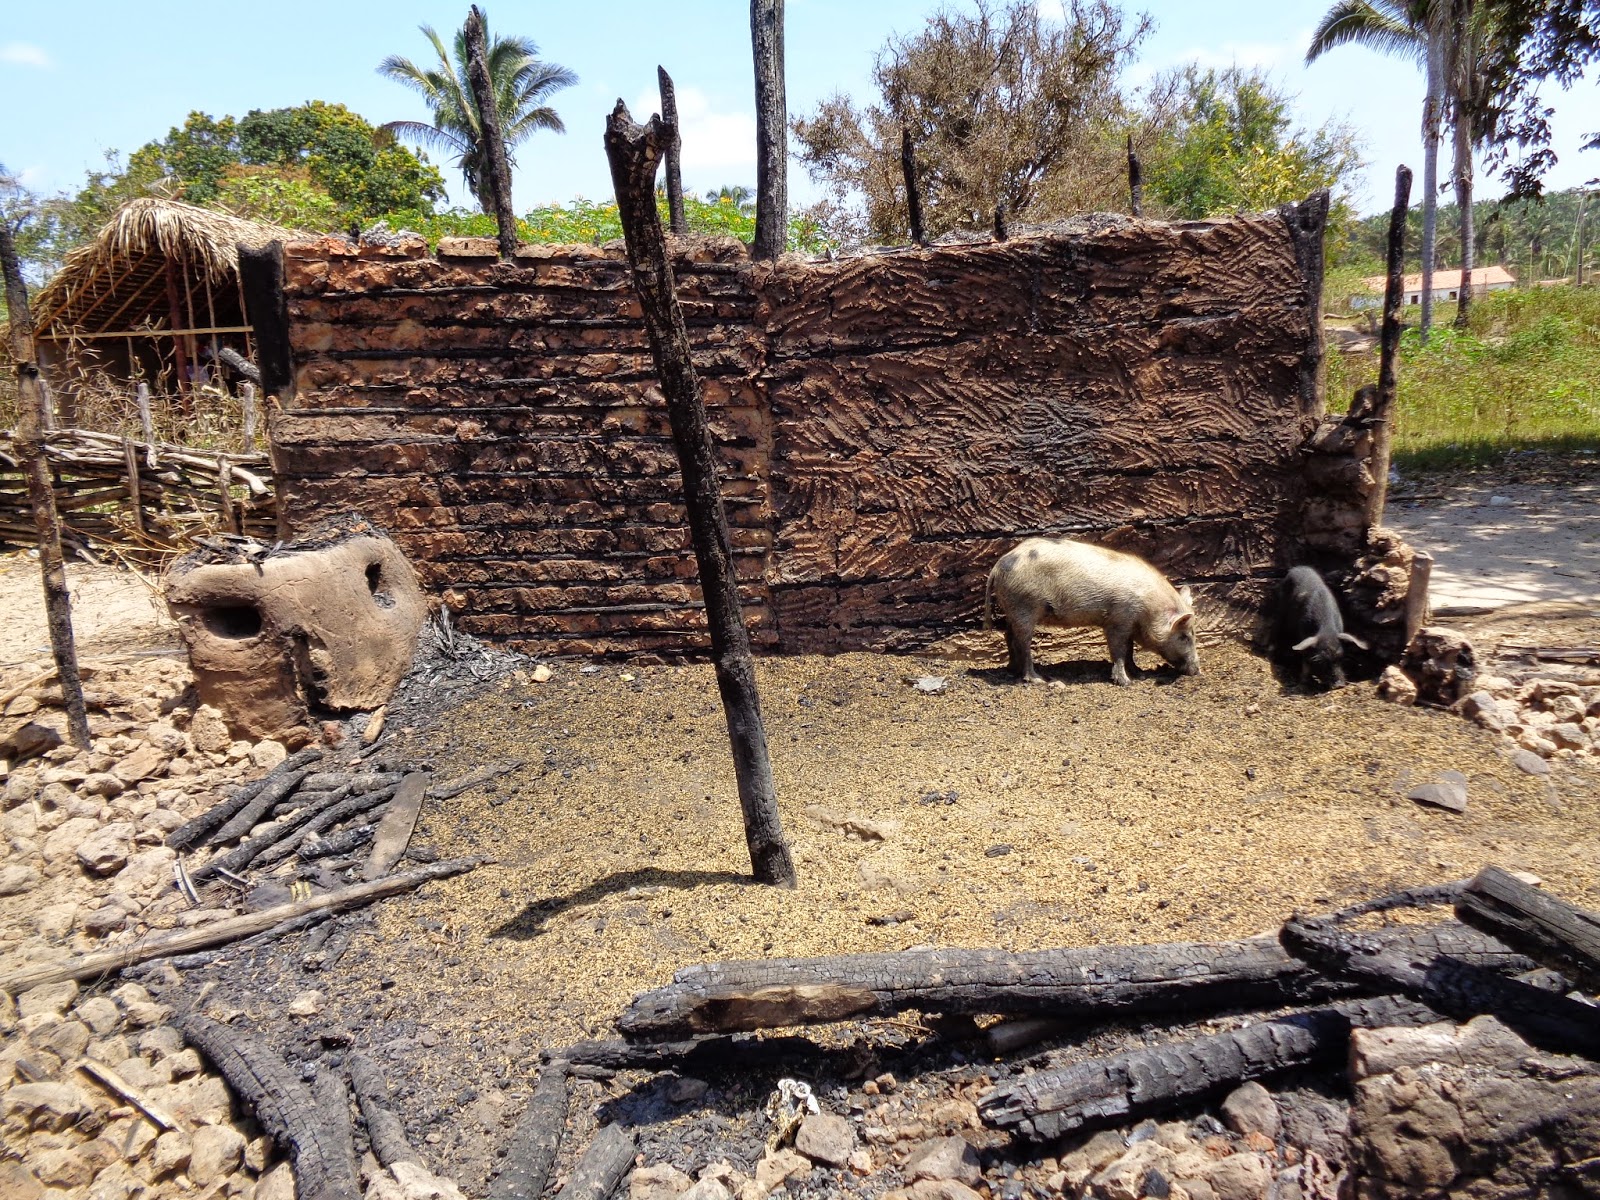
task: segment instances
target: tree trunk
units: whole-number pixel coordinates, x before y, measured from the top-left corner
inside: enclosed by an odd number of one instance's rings
[[[1427,34],[1426,57],[1427,83],[1422,129],[1424,145],[1423,222],[1421,253],[1421,284],[1419,330],[1421,339],[1425,343],[1431,330],[1433,279],[1437,229],[1438,163],[1444,100],[1444,45],[1440,30],[1430,29]]]
[[[681,175],[681,129],[679,123],[673,81],[664,68],[658,65],[658,80],[661,102],[661,114],[663,121],[672,131],[665,159],[665,184],[669,213],[669,228],[675,236],[687,236],[688,228],[683,202]]]
[[[1458,290],[1458,309],[1454,324],[1457,329],[1466,329],[1469,324],[1472,299],[1472,276],[1475,260],[1475,219],[1473,209],[1474,178],[1472,125],[1470,116],[1457,103],[1454,125],[1454,188],[1458,206],[1461,249],[1461,278]]]
[[[914,143],[909,127],[902,126],[901,161],[905,190],[910,240],[917,245],[926,245],[927,240],[924,227],[921,200],[917,182]],[[1002,222],[997,215],[997,226]]]
[[[754,65],[757,132],[757,207],[752,256],[757,259],[775,259],[783,253],[787,236],[787,115],[785,85],[783,29],[784,19],[784,0],[751,0],[750,13]]]
[[[1255,1023],[1230,1031],[1079,1062],[1058,1070],[1029,1073],[997,1087],[979,1100],[980,1115],[988,1124],[1011,1129],[1031,1140],[1053,1139],[1082,1130],[1118,1125],[1223,1095],[1241,1083],[1312,1066],[1338,1062],[1347,1050],[1350,1028],[1424,1024],[1440,1020],[1440,1015],[1423,1005],[1394,997],[1350,1002]]]
[[[707,419],[655,202],[654,183],[656,168],[672,134],[654,117],[647,126],[636,125],[620,101],[608,121],[605,141],[630,263],[656,370],[666,398],[683,481],[686,508],[701,582],[719,691],[725,711],[753,873],[759,882],[794,886],[794,865],[781,829],[750,644],[741,612],[731,544]]]
[[[498,108],[488,67],[483,12],[474,4],[470,9],[463,30],[468,59],[467,66],[468,79],[479,115],[480,132],[488,168],[488,190],[497,222],[497,240],[501,259],[508,261],[514,258],[517,246],[517,229],[512,194],[511,177]]]
[[[1371,456],[1372,490],[1367,499],[1365,522],[1369,529],[1381,525],[1386,502],[1396,404],[1398,343],[1401,331],[1400,312],[1404,297],[1404,238],[1412,178],[1410,170],[1402,165],[1397,169],[1394,201],[1387,238],[1387,274],[1380,339],[1380,364],[1376,398],[1372,415],[1373,437]]]
[[[44,440],[48,412],[37,362],[28,297],[9,222],[0,215],[0,263],[10,320],[10,351],[15,366],[20,403],[16,433],[16,450],[23,467],[36,532],[49,635],[68,719],[68,736],[81,750],[90,747],[90,735],[74,639],[70,598],[65,571],[61,540],[61,528]]]

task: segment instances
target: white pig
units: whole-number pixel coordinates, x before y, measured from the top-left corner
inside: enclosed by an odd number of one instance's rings
[[[1135,643],[1159,654],[1186,675],[1199,675],[1194,633],[1194,612],[1190,588],[1176,590],[1149,562],[1129,554],[1066,539],[1030,538],[1003,556],[989,573],[985,595],[985,627],[992,627],[992,600],[997,597],[1007,620],[1008,668],[1025,682],[1043,682],[1033,663],[1032,640],[1036,625],[1104,628],[1112,661],[1111,681],[1125,687],[1136,669],[1133,652]]]

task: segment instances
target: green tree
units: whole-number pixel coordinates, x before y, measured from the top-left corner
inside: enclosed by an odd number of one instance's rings
[[[483,141],[481,117],[467,79],[467,53],[464,32],[456,31],[450,49],[430,26],[420,26],[436,53],[437,65],[423,67],[400,55],[389,56],[377,68],[381,74],[418,92],[433,114],[432,125],[408,120],[389,122],[383,129],[452,156],[467,185],[485,212],[490,211],[488,150]],[[487,36],[488,67],[508,159],[515,166],[512,150],[538,131],[566,132],[561,118],[547,102],[555,93],[578,82],[578,77],[564,66],[539,60],[537,44],[522,35],[504,38]]]
[[[1341,230],[1351,219],[1349,204],[1340,192],[1361,165],[1355,134],[1341,125],[1330,124],[1309,133],[1292,129],[1289,98],[1273,88],[1265,73],[1234,68],[1221,72],[1190,67],[1183,73],[1182,99],[1174,122],[1150,141],[1144,156],[1147,194],[1172,216],[1189,219],[1234,212],[1257,211],[1327,188],[1335,192],[1333,225]]]
[[[135,151],[129,158],[128,173],[136,178],[168,178],[176,182],[179,192],[189,202],[203,204],[215,199],[227,169],[239,161],[236,143],[237,124],[230,115],[216,119],[203,112],[192,111],[183,126],[172,128],[164,140],[149,143]]]
[[[395,143],[393,135],[376,128],[341,104],[313,101],[298,107],[265,111],[255,110],[238,122],[238,157],[243,165],[305,170],[310,181],[346,212],[372,218],[393,210],[428,206],[444,198],[444,181],[436,168]]]

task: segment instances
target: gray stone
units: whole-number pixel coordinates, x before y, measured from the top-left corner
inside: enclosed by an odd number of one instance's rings
[[[636,1169],[630,1174],[628,1186],[629,1200],[675,1200],[690,1188],[693,1182],[688,1175],[671,1164],[663,1162]]]
[[[1511,761],[1513,765],[1527,774],[1536,775],[1548,775],[1551,770],[1550,765],[1541,756],[1527,749],[1520,749],[1512,755]]]
[[[85,870],[97,875],[107,875],[122,869],[127,863],[136,829],[131,822],[114,822],[103,827],[80,844],[76,851],[76,857]]]
[[[41,877],[34,868],[21,864],[9,864],[0,867],[0,897],[12,896],[24,893],[33,887],[40,881]]]
[[[102,996],[94,996],[79,1002],[73,1013],[97,1035],[104,1036],[114,1031],[120,1019],[120,1013],[112,1001]]]
[[[162,1134],[156,1141],[152,1155],[151,1166],[157,1176],[168,1174],[181,1169],[189,1163],[191,1152],[191,1143],[189,1135],[179,1130],[172,1130]]]
[[[923,1142],[913,1149],[904,1167],[904,1174],[913,1179],[954,1179],[967,1184],[975,1184],[981,1177],[981,1166],[976,1152],[966,1140],[959,1136],[948,1136]]]
[[[1250,1081],[1235,1089],[1224,1101],[1221,1107],[1222,1118],[1229,1128],[1238,1134],[1259,1133],[1276,1141],[1281,1130],[1281,1118],[1273,1095],[1258,1082]]]
[[[813,1161],[836,1167],[844,1166],[855,1147],[854,1134],[847,1120],[830,1112],[806,1116],[798,1130],[795,1141],[795,1149]]]
[[[88,817],[75,817],[64,821],[45,838],[42,851],[45,858],[53,863],[71,859],[85,840],[94,834],[99,827],[98,821]]]
[[[74,981],[68,980],[56,983],[40,985],[23,992],[17,996],[17,1010],[19,1019],[46,1013],[61,1017],[76,1000],[79,993],[79,985]]]
[[[733,1200],[732,1194],[721,1181],[713,1177],[707,1177],[699,1180],[683,1194],[682,1200]]]
[[[27,1129],[42,1129],[55,1132],[77,1125],[92,1115],[92,1107],[85,1093],[74,1084],[48,1081],[21,1084],[12,1087],[0,1097],[0,1117],[8,1127],[17,1126]]]
[[[1588,734],[1580,725],[1570,722],[1552,724],[1545,731],[1547,737],[1556,744],[1558,748],[1569,749],[1581,749],[1589,745],[1591,740]]]
[[[86,796],[112,798],[121,795],[126,789],[125,783],[113,773],[106,772],[87,775],[79,786],[79,791]]]
[[[1221,1160],[1207,1173],[1206,1179],[1220,1200],[1266,1200],[1273,1178],[1272,1171],[1267,1159],[1261,1153],[1237,1153]]]
[[[1413,788],[1407,794],[1407,798],[1423,804],[1441,808],[1458,813],[1464,812],[1467,807],[1467,790],[1465,777],[1459,772],[1447,771],[1440,774],[1436,781]]]
[[[229,1125],[211,1125],[195,1130],[191,1137],[191,1151],[187,1174],[194,1184],[205,1187],[235,1172],[241,1164],[245,1145],[244,1137]]]

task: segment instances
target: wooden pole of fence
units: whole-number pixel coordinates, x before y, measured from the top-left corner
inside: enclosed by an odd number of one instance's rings
[[[242,528],[237,527],[233,502],[231,495],[232,473],[227,459],[220,454],[217,459],[218,471],[219,510],[225,529],[242,533]]]
[[[902,126],[901,161],[904,183],[911,241],[918,245],[926,245],[926,238],[920,196],[917,183],[914,142],[909,127]]]
[[[1127,165],[1130,195],[1131,214],[1135,217],[1142,217],[1142,167],[1134,148],[1131,133],[1127,138]]]
[[[608,122],[604,139],[632,272],[657,373],[665,394],[682,476],[686,509],[705,603],[716,677],[726,716],[753,875],[758,882],[794,887],[794,866],[781,827],[748,633],[743,622],[730,535],[719,485],[717,465],[703,401],[656,204],[654,185],[656,170],[672,134],[657,117],[642,127],[633,122],[624,103],[619,100]]]
[[[141,482],[136,444],[132,439],[124,439],[124,453],[128,486],[131,503],[131,517],[135,529],[141,537],[145,534],[142,507]]]
[[[27,482],[36,532],[49,632],[68,719],[68,734],[74,745],[86,750],[91,743],[73,633],[70,598],[63,561],[60,522],[44,440],[46,403],[40,382],[27,289],[20,270],[10,219],[0,213],[0,264],[10,318],[11,352],[17,375],[21,405],[15,443]]]
[[[257,416],[255,384],[247,381],[241,385],[241,400],[243,412],[243,451],[251,454],[254,450]]]
[[[481,10],[475,4],[470,9],[463,31],[468,57],[467,67],[468,79],[479,114],[481,137],[488,159],[488,185],[493,208],[497,221],[497,238],[500,257],[507,262],[513,260],[517,246],[517,234],[509,166],[500,118],[487,61],[485,19]]]
[[[1401,333],[1400,312],[1404,295],[1403,276],[1405,230],[1412,180],[1411,170],[1402,164],[1396,171],[1395,194],[1387,238],[1387,273],[1380,341],[1380,362],[1376,399],[1372,416],[1373,432],[1371,471],[1375,483],[1367,500],[1366,522],[1369,529],[1381,525],[1386,503],[1396,402],[1398,345]]]
[[[139,382],[136,389],[136,399],[141,426],[141,435],[146,447],[146,465],[153,470],[157,468],[157,461],[155,445],[155,438],[151,408],[151,394],[148,384]]]

